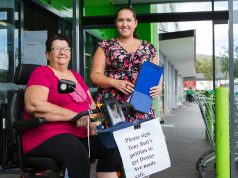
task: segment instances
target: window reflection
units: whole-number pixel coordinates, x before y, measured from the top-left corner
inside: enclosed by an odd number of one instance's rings
[[[228,1],[215,1],[214,6],[214,10],[217,11],[224,10],[228,10]]]
[[[193,12],[206,11],[210,11],[212,10],[212,6],[211,2],[191,2],[189,3],[175,3],[176,12]]]
[[[90,75],[92,63],[94,53],[96,50],[99,40],[99,39],[94,36],[92,31],[91,33],[86,32],[85,34],[86,38],[85,43],[85,69],[84,67],[85,80],[86,82],[89,87],[94,87],[94,85],[92,83],[90,79]]]
[[[7,20],[7,13],[5,12],[0,12],[0,20]]]
[[[9,63],[9,59],[7,45],[7,29],[4,29],[2,26],[0,29],[0,60],[1,58],[0,63],[0,82],[6,82],[7,76],[8,67]]]
[[[19,3],[12,0],[11,1],[7,0],[1,0],[0,3],[0,58],[0,103],[5,100],[7,93],[7,91],[16,88],[16,85],[12,84],[15,69],[16,65],[19,61],[19,42],[20,44],[19,35],[19,26],[20,28],[19,22],[20,24],[19,17]]]

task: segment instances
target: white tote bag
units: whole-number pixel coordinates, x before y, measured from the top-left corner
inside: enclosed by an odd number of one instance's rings
[[[162,130],[159,119],[152,119],[152,120],[141,123],[140,127],[136,130],[133,126],[113,132],[114,138],[120,152],[123,163],[124,170],[127,178],[140,178],[145,177],[165,169],[170,167],[171,165],[166,143],[165,141],[165,137]]]

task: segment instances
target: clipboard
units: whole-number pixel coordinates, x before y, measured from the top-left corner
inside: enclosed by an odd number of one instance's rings
[[[137,78],[134,90],[129,101],[129,103],[130,103],[134,106],[135,110],[145,113],[149,113],[151,105],[152,105],[152,98],[149,93],[151,87],[156,86],[158,85],[160,80],[163,73],[163,68],[151,62],[145,61],[142,65]]]

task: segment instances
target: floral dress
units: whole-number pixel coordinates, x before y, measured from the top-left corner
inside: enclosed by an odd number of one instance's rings
[[[109,40],[105,40],[99,43],[99,45],[103,50],[106,57],[106,61],[105,76],[115,79],[120,80],[125,80],[135,84],[137,77],[139,71],[141,66],[144,61],[150,61],[154,58],[156,54],[156,50],[152,44],[142,39],[139,47],[136,51],[129,53],[118,43],[117,39],[111,39]],[[99,88],[95,97],[96,104],[98,102],[102,102],[103,98],[108,97],[113,97],[117,99],[119,103],[124,103],[128,101],[129,95],[126,95],[120,91],[114,88]],[[155,112],[153,106],[148,114],[140,112],[136,112],[132,114],[125,116],[127,121],[132,122],[136,120],[154,118],[155,116]]]

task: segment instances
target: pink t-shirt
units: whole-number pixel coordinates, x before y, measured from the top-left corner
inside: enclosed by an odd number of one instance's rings
[[[79,113],[83,111],[88,110],[88,104],[80,98],[77,98],[77,94],[61,94],[57,92],[57,85],[59,80],[57,76],[55,76],[53,72],[49,67],[45,66],[38,66],[32,73],[28,82],[27,87],[34,85],[40,85],[49,88],[48,102],[52,103]],[[23,144],[23,153],[27,153],[37,146],[45,141],[50,138],[58,134],[65,133],[70,133],[79,137],[87,137],[87,131],[85,127],[76,127],[72,126],[70,122],[49,122],[41,126],[31,129],[27,130],[22,136]],[[78,82],[77,87],[82,95],[91,105],[91,100],[86,91],[88,91],[88,88],[82,78],[79,74],[72,70],[72,74],[73,73]],[[24,114],[24,119],[31,119],[33,118],[30,114],[25,111]]]

